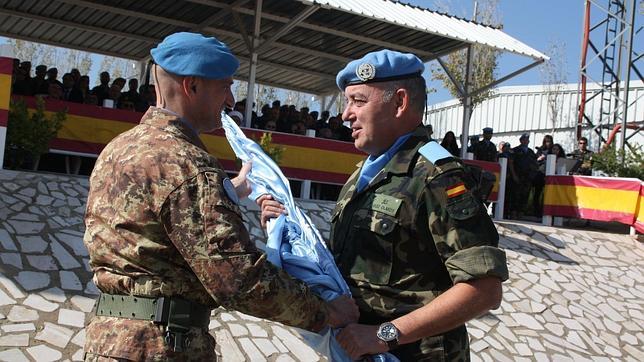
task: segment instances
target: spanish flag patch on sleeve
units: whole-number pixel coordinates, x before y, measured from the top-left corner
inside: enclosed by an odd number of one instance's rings
[[[448,198],[452,198],[463,194],[468,191],[463,182],[461,182],[446,188],[446,193]]]

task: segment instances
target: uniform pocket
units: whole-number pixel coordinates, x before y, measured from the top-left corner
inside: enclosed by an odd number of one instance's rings
[[[396,230],[399,228],[399,221],[395,218],[380,212],[374,212],[372,211],[363,218],[356,219],[354,223],[354,231],[355,235],[352,239],[355,243],[355,258],[350,271],[351,277],[356,280],[363,281],[373,284],[384,285],[388,285],[390,278],[392,269]]]
[[[452,219],[459,220],[466,220],[477,215],[480,206],[480,202],[475,198],[473,194],[468,192],[468,193],[461,196],[455,197],[454,200],[448,200],[446,207],[447,212]]]

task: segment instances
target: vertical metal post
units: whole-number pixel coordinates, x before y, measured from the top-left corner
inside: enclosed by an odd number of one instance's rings
[[[461,158],[466,160],[467,156],[467,149],[469,142],[469,127],[472,110],[472,106],[471,97],[469,94],[471,89],[472,75],[472,64],[473,58],[472,45],[467,46],[467,53],[466,74],[464,87],[465,89],[465,95],[463,101],[463,124],[462,137]]]
[[[626,130],[629,101],[630,80],[632,64],[633,45],[635,21],[636,5],[634,0],[630,0],[630,5],[632,6],[625,7],[624,12],[631,11],[630,23],[626,23],[630,30],[628,44],[626,47],[627,54],[626,73],[625,84],[624,91],[625,89],[622,120],[620,138],[620,145],[622,153],[620,162],[624,163],[625,158]]]
[[[0,170],[3,169],[6,140],[8,121],[8,112],[0,115]],[[5,85],[8,89],[0,89],[0,109],[4,109],[9,110],[10,106],[11,90],[11,78],[9,78],[8,82],[2,82],[0,85]],[[12,78],[13,72],[13,62],[12,58],[0,56],[0,69],[6,69],[6,72],[1,72]]]
[[[300,196],[301,199],[310,199],[311,187],[311,180],[303,180],[301,185]],[[309,137],[315,137],[315,130],[311,129],[307,129],[309,130],[306,130],[306,136]]]
[[[555,175],[556,171],[556,155],[547,155],[546,162],[546,174],[545,172],[546,177],[550,175]],[[553,217],[550,215],[543,215],[542,218],[542,224],[547,226],[551,226],[553,221]],[[544,202],[545,200],[545,187],[544,189]]]
[[[472,66],[473,60],[473,56],[472,45],[470,44],[467,48],[467,58],[465,80],[464,89],[465,93],[463,101],[463,126],[462,137],[461,158],[466,160],[467,153],[467,149],[469,142],[469,128],[472,111],[472,100],[470,94],[473,78]],[[476,0],[474,6],[473,16],[472,20],[477,21],[478,3]]]
[[[508,162],[507,158],[499,158],[499,162],[501,167],[499,186],[495,211],[494,219],[498,221],[503,220],[504,211],[505,195],[508,166]]]
[[[256,50],[259,46],[261,24],[262,4],[263,0],[257,0],[256,3],[254,29],[253,34],[251,55],[250,60],[249,75],[248,79],[247,92],[244,120],[244,124],[247,128],[251,126],[252,116],[252,107],[255,100],[255,86],[258,55]]]

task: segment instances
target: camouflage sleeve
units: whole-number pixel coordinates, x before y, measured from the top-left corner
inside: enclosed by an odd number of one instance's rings
[[[257,317],[269,319],[305,329],[317,331],[324,327],[328,316],[325,303],[311,292],[304,283],[293,278],[267,261],[266,256],[254,246],[242,221],[240,208],[227,197],[222,185],[223,180],[221,174],[214,172],[203,172],[186,182],[170,194],[162,207],[161,216],[167,232],[173,243],[206,289],[217,303],[225,307],[237,310]]]
[[[430,179],[425,189],[425,202],[427,206],[429,231],[433,237],[438,252],[441,256],[454,283],[462,282],[488,276],[494,276],[499,278],[503,281],[508,279],[508,273],[505,254],[498,246],[498,234],[494,225],[482,204],[472,192],[461,167],[456,165],[453,168]]]

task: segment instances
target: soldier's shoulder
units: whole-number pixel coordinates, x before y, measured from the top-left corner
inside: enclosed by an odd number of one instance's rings
[[[462,170],[463,166],[460,160],[456,158],[444,148],[434,141],[430,141],[418,150],[420,156],[416,166],[416,176],[421,176],[425,183],[429,183],[434,179],[444,174],[454,171]]]

